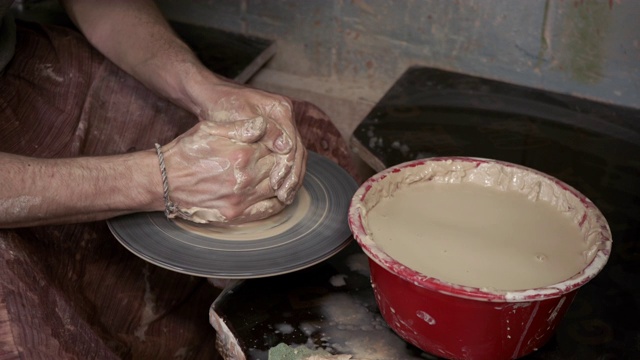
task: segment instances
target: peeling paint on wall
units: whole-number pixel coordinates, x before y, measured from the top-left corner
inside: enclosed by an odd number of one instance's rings
[[[605,57],[605,46],[612,14],[611,3],[591,1],[567,1],[561,3],[557,9],[560,32],[558,41],[557,52],[558,62],[556,66],[568,72],[574,80],[584,83],[595,83],[599,81],[605,76],[603,72]]]
[[[411,65],[423,65],[596,99],[627,106],[640,107],[640,0],[533,0],[523,1],[501,0],[475,0],[455,1],[433,0],[337,0],[333,1],[265,0],[202,0],[194,1],[156,0],[166,14],[174,19],[278,40],[278,53],[268,65],[270,70],[304,78],[333,82],[338,86],[357,83],[370,87],[374,84],[391,84]]]

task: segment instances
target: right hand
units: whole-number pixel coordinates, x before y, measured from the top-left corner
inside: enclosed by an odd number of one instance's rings
[[[196,222],[203,223],[234,224],[262,219],[281,211],[286,205],[277,198],[276,191],[270,183],[270,174],[276,162],[275,154],[263,144],[255,141],[264,135],[266,123],[262,117],[252,119],[225,123],[206,121],[199,122],[196,126],[163,147],[163,151],[169,184],[169,196],[180,210],[170,217],[179,217]]]
[[[219,78],[215,80],[201,84],[194,93],[198,96],[192,101],[197,104],[198,111],[195,112],[201,121],[223,124],[260,117],[266,121],[266,129],[262,137],[255,140],[271,150],[274,154],[276,161],[270,175],[271,186],[276,190],[276,194],[281,201],[287,204],[293,202],[296,193],[302,185],[306,167],[307,154],[295,124],[292,100],[287,97],[232,83]]]

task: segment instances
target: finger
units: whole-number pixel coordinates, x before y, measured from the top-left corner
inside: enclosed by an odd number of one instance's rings
[[[271,174],[271,184],[274,189],[278,189],[290,174],[297,152],[297,145],[299,141],[290,142],[292,138],[298,140],[299,137],[295,129],[293,129],[295,137],[291,137],[281,130],[279,137],[276,141],[276,143],[282,141],[287,143],[285,144],[279,144],[285,146],[283,150],[288,148],[289,152],[279,152],[275,150],[273,151],[280,154],[276,161],[276,165]],[[276,123],[270,121],[270,123]],[[277,147],[277,144],[273,145]],[[277,127],[281,129],[283,128]]]
[[[248,198],[249,202],[247,204],[247,209],[250,204],[256,204],[264,201],[270,199],[274,199],[279,201],[276,196],[274,191],[269,186],[268,182],[262,182],[256,186],[256,192],[249,197]],[[263,211],[268,211],[268,209],[260,209]],[[257,210],[259,208],[253,208]]]
[[[278,200],[274,193],[273,189],[270,188],[268,181],[263,181],[254,187],[254,192],[245,197],[243,203],[246,204],[243,210],[227,217],[230,224],[237,224],[266,218],[281,211],[286,205]]]
[[[261,139],[265,136],[267,129],[267,121],[261,116],[259,116],[254,118],[227,122],[206,121],[203,125],[207,132],[211,135],[223,137],[238,141],[244,143],[254,143]]]
[[[275,196],[275,190],[270,185],[270,172],[275,163],[275,155],[271,153],[265,148],[260,146],[267,153],[263,155],[256,154],[258,160],[252,160],[244,158],[244,164],[237,167],[234,173],[236,184],[233,191],[238,194],[249,194],[249,196],[258,193],[265,194],[259,200],[263,198]],[[249,201],[257,199],[253,196]]]
[[[270,175],[271,184],[274,189],[280,188],[285,179],[289,176],[297,153],[297,143],[300,141],[291,141],[292,137],[286,134],[278,124],[274,121],[269,120],[269,123],[267,133],[272,135],[278,133],[279,138],[275,140],[273,147],[282,145],[285,146],[282,150],[287,149],[290,151],[286,152],[280,152],[273,150],[275,152],[279,154],[276,161],[276,165]],[[266,146],[268,147],[270,143],[272,143],[270,139],[266,139]],[[293,132],[296,140],[299,138],[297,132]],[[277,132],[273,130],[275,128],[279,129]],[[270,126],[272,130],[268,130]],[[283,143],[279,144],[279,142],[287,142]]]
[[[269,176],[271,187],[275,190],[281,186],[285,179],[290,173],[293,163],[292,159],[295,157],[295,153],[287,155],[276,155],[276,159],[275,164],[272,169]]]
[[[293,107],[290,101],[285,98],[281,98],[277,101],[273,101],[260,112],[268,119],[273,120],[269,125],[273,124],[275,128],[271,129],[272,133],[269,139],[272,140],[273,151],[282,154],[290,153],[295,150],[297,135],[293,114]]]
[[[280,207],[270,208],[266,206],[271,203],[263,201],[270,199],[276,199],[274,192],[269,185],[268,180],[264,180],[250,187],[251,191],[242,193],[236,193],[233,199],[228,199],[221,211],[227,224],[237,224],[260,218],[265,218],[270,214],[274,214]],[[262,204],[262,206],[258,206],[255,204]],[[275,204],[271,204],[273,207]]]
[[[281,186],[276,190],[276,194],[279,200],[286,204],[290,204],[293,202],[296,193],[302,185],[305,172],[306,172],[306,167],[307,153],[303,146],[300,146],[300,155],[296,157],[291,171]]]
[[[287,129],[283,126],[276,119],[268,118],[267,119],[266,129],[264,137],[260,141],[273,152],[279,154],[287,154],[294,150],[294,146],[295,144],[292,137]]]
[[[257,173],[257,177],[260,181],[260,185],[264,183],[264,185],[268,190],[270,196],[275,196],[275,189],[271,186],[270,181],[271,181],[270,177],[272,170],[277,164],[277,159],[278,155],[270,153],[258,160],[256,168]]]
[[[264,219],[274,215],[278,213],[283,210],[286,205],[278,200],[278,198],[272,197],[258,202],[252,205],[245,210],[242,216],[242,222],[254,221]]]

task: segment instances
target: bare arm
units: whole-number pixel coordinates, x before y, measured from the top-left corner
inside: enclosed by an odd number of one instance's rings
[[[120,155],[55,159],[43,159],[0,153],[0,228],[9,228],[48,224],[71,223],[98,220],[135,212],[161,211],[165,209],[162,180],[157,153],[155,149]],[[200,122],[191,129],[162,147],[169,183],[170,197],[178,209],[169,216],[186,218],[193,221],[226,224],[245,222],[264,218],[282,210],[285,205],[276,198],[275,190],[269,185],[269,172],[275,162],[275,155],[263,145],[254,141],[251,136],[261,136],[265,128],[264,119],[259,118],[229,123]]]
[[[210,72],[197,58],[187,45],[176,36],[152,0],[62,0],[67,12],[91,43],[108,58],[154,91],[196,115],[203,121],[233,121],[250,119],[261,116],[267,120],[267,129],[264,136],[258,140],[274,153],[279,154],[270,175],[270,182],[278,197],[283,203],[290,203],[301,185],[305,170],[306,152],[302,144],[293,119],[291,100],[285,97],[233,84]]]
[[[206,70],[186,44],[176,36],[165,19],[151,0],[63,0],[62,2],[68,14],[92,45],[118,66],[158,93],[170,99],[186,109],[195,113],[199,111],[196,104],[191,101],[187,88],[191,81],[205,81],[215,83],[223,82]]]
[[[56,223],[69,223],[98,220],[133,212],[163,210],[161,179],[156,155],[151,150],[130,154],[102,157],[89,157],[66,159],[43,159],[0,153],[0,196],[0,228],[20,227]]]

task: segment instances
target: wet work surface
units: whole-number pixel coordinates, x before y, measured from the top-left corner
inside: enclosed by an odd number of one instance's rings
[[[496,159],[520,164],[545,172],[570,184],[592,200],[605,215],[613,232],[613,251],[605,268],[597,277],[582,288],[550,341],[525,359],[581,359],[640,358],[640,111],[587,100],[429,68],[410,68],[394,85],[355,130],[351,143],[363,159],[378,171],[390,166],[419,158],[439,156],[470,156]],[[387,326],[378,311],[369,281],[367,258],[353,241],[347,248],[326,262],[289,275],[245,281],[223,293],[214,304],[212,313],[227,324],[231,338],[226,338],[227,345],[234,341],[249,359],[267,359],[267,349],[282,343],[323,348],[334,354],[350,354],[355,359],[437,359],[404,342]]]
[[[301,345],[312,349],[321,348],[333,354],[352,354],[354,359],[404,359],[425,359],[426,354],[401,339],[387,325],[378,310],[369,279],[368,259],[353,240],[348,247],[329,260],[308,269],[280,276],[242,281],[226,289],[212,305],[212,324],[224,322],[229,333],[218,331],[218,350],[228,359],[235,359],[239,350],[248,359],[269,359],[268,350],[282,343],[295,347]]]

